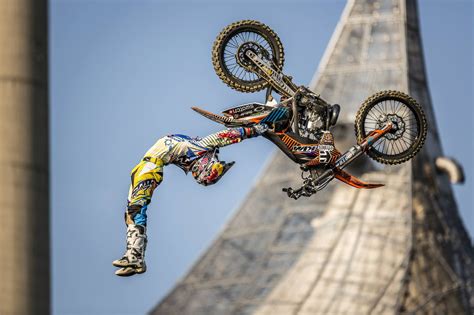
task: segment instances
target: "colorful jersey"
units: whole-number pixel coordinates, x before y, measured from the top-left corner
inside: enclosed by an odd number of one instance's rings
[[[181,165],[189,163],[211,149],[217,148],[240,142],[244,139],[249,138],[256,135],[251,128],[234,128],[226,129],[202,138],[192,138],[188,136],[179,134],[169,135],[159,139],[146,153],[144,157],[150,157],[162,160],[165,165],[170,164],[176,164]]]

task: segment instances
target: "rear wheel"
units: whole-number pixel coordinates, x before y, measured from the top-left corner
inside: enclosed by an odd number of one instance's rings
[[[368,98],[358,111],[355,123],[355,129],[358,142],[362,142],[372,130],[381,129],[389,121],[397,127],[394,130],[387,133],[373,144],[369,149],[367,153],[371,158],[381,163],[388,164],[399,164],[409,160],[416,155],[423,145],[427,134],[427,124],[425,115],[421,107],[416,100],[404,93],[397,91],[381,91]]]
[[[215,40],[212,51],[212,62],[216,73],[223,82],[232,88],[241,92],[254,92],[262,90],[268,86],[267,82],[248,67],[242,57],[238,53],[242,54],[243,49],[252,49],[256,53],[272,61],[279,71],[283,68],[284,58],[284,54],[283,47],[278,36],[274,31],[264,24],[260,22],[252,20],[244,20],[230,24],[221,31]]]

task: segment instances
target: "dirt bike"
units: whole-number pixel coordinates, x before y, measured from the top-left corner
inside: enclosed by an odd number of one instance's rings
[[[381,91],[369,97],[358,110],[355,121],[355,128],[357,143],[344,153],[339,152],[335,147],[333,135],[330,130],[336,124],[341,107],[336,104],[332,105],[304,86],[298,86],[294,84],[291,77],[282,72],[284,57],[283,47],[277,34],[267,26],[257,21],[245,20],[233,23],[223,29],[215,40],[212,51],[212,60],[215,71],[222,81],[235,90],[242,92],[254,92],[267,89],[266,103],[250,103],[228,109],[218,115],[193,106],[193,110],[212,120],[228,127],[249,126],[261,123],[267,124],[271,128],[263,135],[286,154],[290,159],[299,164],[304,174],[302,186],[298,189],[282,188],[290,198],[298,199],[302,196],[308,197],[321,190],[334,178],[357,188],[375,188],[383,186],[382,184],[367,183],[343,170],[347,166],[364,153],[378,162],[388,164],[398,164],[410,160],[421,148],[427,135],[427,123],[422,107],[411,97],[399,91]],[[280,103],[272,102],[272,91],[282,96]]]

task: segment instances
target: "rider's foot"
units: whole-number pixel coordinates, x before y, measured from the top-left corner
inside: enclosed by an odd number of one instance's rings
[[[127,230],[127,248],[122,258],[113,261],[112,264],[117,267],[121,267],[122,268],[115,273],[121,276],[126,276],[131,275],[137,273],[142,273],[146,271],[146,265],[144,260],[147,241],[146,233],[146,227],[139,225],[129,224]]]
[[[126,277],[127,276],[131,276],[136,274],[140,274],[146,272],[146,264],[144,261],[142,264],[134,266],[130,266],[118,269],[115,273],[118,276],[122,276]]]

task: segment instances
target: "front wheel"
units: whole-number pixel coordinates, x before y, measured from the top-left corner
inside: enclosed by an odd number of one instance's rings
[[[368,135],[372,131],[376,129],[382,129],[385,124],[389,121],[398,126],[394,131],[390,131],[378,140],[368,149],[367,154],[373,159],[381,163],[388,164],[399,164],[409,160],[416,155],[423,145],[427,134],[427,122],[423,110],[416,100],[404,93],[390,90],[378,92],[367,99],[358,111],[355,122],[355,130],[358,143],[361,143]]]

